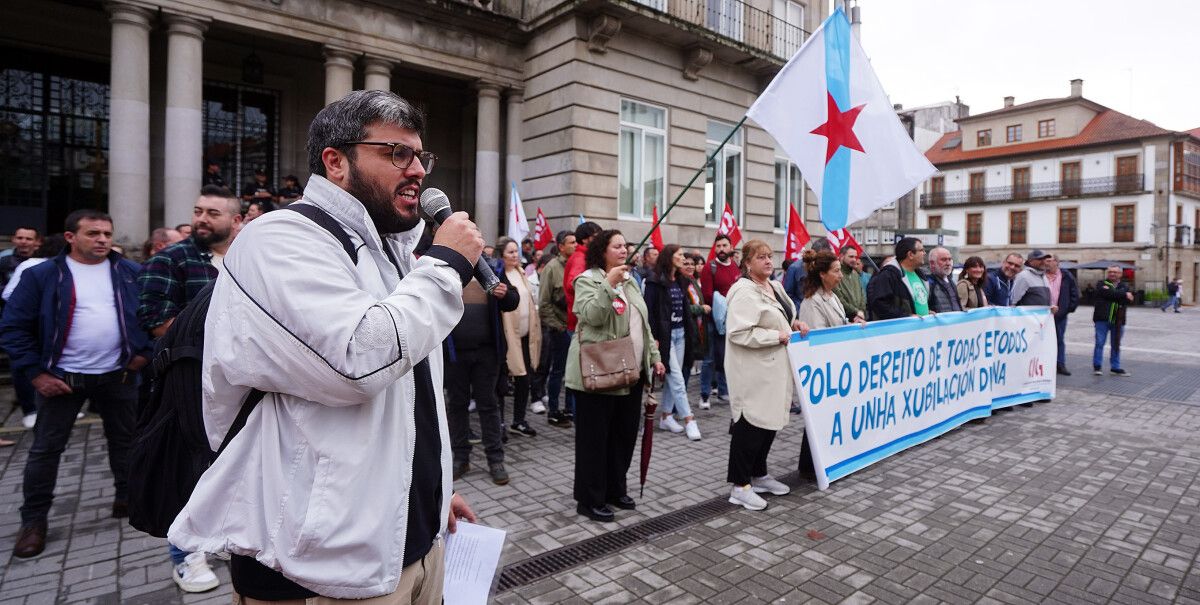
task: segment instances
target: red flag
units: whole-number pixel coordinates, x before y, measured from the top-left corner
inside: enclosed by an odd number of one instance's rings
[[[554,238],[540,206],[537,210],[535,225],[535,231],[533,241],[536,250],[541,250],[553,242]]]
[[[731,247],[736,247],[741,241],[741,235],[740,230],[730,204],[727,202],[720,220],[717,231],[718,235],[727,235],[730,241]],[[709,263],[716,257],[715,241],[713,246],[710,250],[708,257]]]
[[[857,250],[860,255],[864,252],[861,246],[846,228],[834,231],[828,232],[827,238],[831,245],[832,249],[835,254],[840,254],[840,250],[847,245]]]
[[[803,221],[800,217],[795,207],[791,206],[786,236],[785,255],[784,260],[801,260],[803,246],[810,240],[810,236]]]
[[[664,247],[663,240],[659,225],[655,224],[654,229],[651,234],[650,239],[653,247],[661,252]],[[654,207],[652,214],[652,219],[654,223],[659,223],[657,207]]]

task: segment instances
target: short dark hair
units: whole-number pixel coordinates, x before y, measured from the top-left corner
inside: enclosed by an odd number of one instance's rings
[[[355,158],[355,148],[345,143],[364,140],[368,126],[376,124],[393,125],[420,133],[424,132],[425,118],[421,111],[403,98],[389,91],[359,90],[351,93],[320,110],[309,126],[306,146],[310,172],[323,177],[327,175],[321,155],[326,148],[339,148],[352,162]]]
[[[80,221],[87,220],[108,221],[111,225],[113,222],[111,216],[103,211],[92,209],[81,209],[73,212],[68,215],[64,223],[64,231],[75,233],[78,231]]]
[[[622,235],[619,230],[601,230],[592,237],[587,246],[585,257],[585,264],[587,268],[595,268],[606,269],[604,257],[606,250],[614,236]]]
[[[559,231],[556,235],[555,242],[558,246],[562,246],[568,236],[574,236],[575,232],[571,230],[564,229]]]
[[[818,238],[812,241],[811,250],[819,252],[825,250],[832,251],[832,244],[828,238]],[[845,246],[849,247],[853,248],[850,246]]]
[[[677,244],[672,243],[665,246],[659,253],[654,270],[663,279],[668,278],[673,268],[673,263],[672,259],[674,255],[681,247]]]
[[[730,237],[726,234],[720,233],[715,236],[713,243],[714,247],[718,241],[722,240],[731,241]]]
[[[61,234],[50,234],[44,238],[40,246],[34,252],[32,256],[35,258],[51,258],[59,255],[66,246],[65,237]]]
[[[200,192],[200,197],[216,197],[228,199],[231,199],[236,197],[228,187],[221,185],[209,184],[201,187]]]
[[[895,244],[894,250],[894,254],[897,262],[902,262],[907,259],[908,255],[914,252],[918,243],[922,243],[920,239],[913,237],[904,237]]]
[[[39,229],[31,226],[23,225],[15,228],[13,234],[15,235],[17,231],[26,230],[33,231],[36,239],[41,237],[41,233]]]
[[[594,236],[598,233],[602,232],[602,229],[596,222],[586,221],[577,226],[574,233],[578,243],[582,243],[584,240]]]

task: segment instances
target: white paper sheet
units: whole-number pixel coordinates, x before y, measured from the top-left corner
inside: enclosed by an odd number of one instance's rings
[[[486,604],[506,536],[505,531],[459,520],[456,533],[447,535],[445,553],[444,604],[449,605],[465,605]]]

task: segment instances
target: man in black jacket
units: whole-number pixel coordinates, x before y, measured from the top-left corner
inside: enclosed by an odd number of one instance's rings
[[[1110,349],[1110,371],[1115,376],[1130,376],[1129,372],[1120,367],[1120,344],[1123,334],[1125,309],[1135,299],[1121,279],[1122,268],[1112,265],[1106,269],[1106,278],[1098,283],[1096,287],[1093,319],[1095,327],[1095,346],[1093,356],[1093,370],[1095,375],[1102,375],[1103,348],[1108,335],[1112,333],[1112,343]]]
[[[925,253],[923,244],[918,238],[906,237],[895,244],[895,257],[878,270],[867,285],[867,304],[871,321],[914,316],[924,316],[929,314],[929,297],[927,283],[917,274],[917,270],[925,264]]]
[[[1080,294],[1075,278],[1070,272],[1061,271],[1057,258],[1050,256],[1045,259],[1045,277],[1051,292],[1051,304],[1055,306],[1054,315],[1056,327],[1058,349],[1057,354],[1057,373],[1061,375],[1070,376],[1070,372],[1065,366],[1065,331],[1067,326],[1069,314],[1074,312],[1079,304]]]

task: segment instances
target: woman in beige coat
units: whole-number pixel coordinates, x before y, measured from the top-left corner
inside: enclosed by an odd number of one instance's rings
[[[733,484],[729,501],[751,510],[763,510],[767,504],[757,493],[788,494],[789,488],[769,475],[766,470],[766,460],[776,433],[788,423],[793,384],[786,346],[793,329],[806,334],[809,328],[797,319],[795,307],[780,284],[770,279],[773,269],[771,248],[762,240],[751,240],[742,247],[742,276],[729,290],[726,324],[726,351],[725,366],[729,388],[732,419],[730,450],[727,480]]]
[[[495,249],[500,252],[506,277],[519,294],[518,308],[510,312],[502,312],[501,317],[506,346],[506,365],[508,373],[513,379],[513,407],[512,422],[508,428],[510,433],[528,436],[536,436],[536,432],[525,420],[530,391],[530,379],[540,359],[541,331],[538,304],[521,265],[520,249],[517,242],[507,237],[500,237]]]

